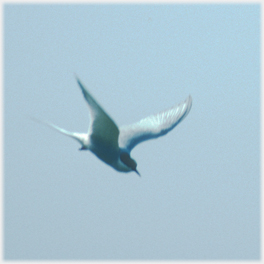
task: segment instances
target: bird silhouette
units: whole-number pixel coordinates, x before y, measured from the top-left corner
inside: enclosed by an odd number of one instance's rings
[[[90,118],[90,124],[87,133],[69,132],[49,122],[44,123],[48,125],[61,133],[70,137],[78,141],[81,145],[80,150],[89,150],[93,153],[100,159],[118,171],[123,172],[128,172],[135,171],[140,177],[140,174],[137,169],[137,164],[135,160],[131,158],[130,153],[135,146],[143,141],[159,137],[166,134],[181,122],[188,114],[192,105],[192,98],[190,96],[183,102],[157,114],[143,119],[136,123],[118,128],[115,123],[90,94],[81,82],[77,76],[76,78],[89,108]]]

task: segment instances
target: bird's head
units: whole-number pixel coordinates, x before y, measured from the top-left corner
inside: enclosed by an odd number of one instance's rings
[[[140,176],[141,176],[139,172],[138,172],[136,168],[137,166],[137,164],[135,160],[131,158],[129,154],[126,152],[121,152],[120,156],[120,160],[128,167],[133,171],[134,171]]]

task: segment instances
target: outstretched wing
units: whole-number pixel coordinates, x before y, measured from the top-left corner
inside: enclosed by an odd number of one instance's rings
[[[192,99],[190,95],[185,101],[165,111],[161,112],[156,115],[153,115],[141,120],[137,123],[126,126],[120,128],[119,142],[119,146],[126,149],[130,151],[138,144],[143,141],[155,138],[164,135],[173,129],[177,125],[186,117],[190,110],[192,105]]]
[[[89,93],[77,77],[76,76],[77,81],[88,104],[90,112],[90,120],[91,118],[90,125],[88,130],[88,134],[92,140],[118,149],[118,142],[119,130],[117,126],[114,122],[106,113]]]

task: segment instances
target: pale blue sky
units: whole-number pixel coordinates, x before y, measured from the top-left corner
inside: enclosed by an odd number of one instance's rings
[[[175,5],[4,5],[4,258],[14,260],[237,260],[255,260],[260,258],[260,5]],[[74,77],[75,72],[85,85],[118,125],[129,124],[170,107],[182,101],[191,93],[193,100],[193,106],[187,118],[165,137],[139,144],[130,154],[137,161],[141,179],[134,173],[122,174],[103,163],[90,152],[80,152],[78,143],[30,120],[30,116],[49,121],[71,131],[86,132],[89,124],[88,109]]]

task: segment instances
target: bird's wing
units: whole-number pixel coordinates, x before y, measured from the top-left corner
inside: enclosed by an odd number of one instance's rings
[[[88,92],[77,77],[76,76],[77,81],[88,104],[90,112],[90,119],[91,117],[90,125],[88,131],[88,133],[92,140],[103,144],[107,144],[109,147],[118,148],[118,142],[119,130],[117,126],[114,122],[106,113],[95,100]]]
[[[153,115],[141,120],[137,123],[121,127],[120,129],[119,142],[119,146],[126,149],[130,151],[138,144],[143,141],[154,138],[164,135],[174,128],[178,124],[186,117],[190,110],[192,105],[192,99],[190,95],[185,101],[165,111],[159,113],[155,115]]]

